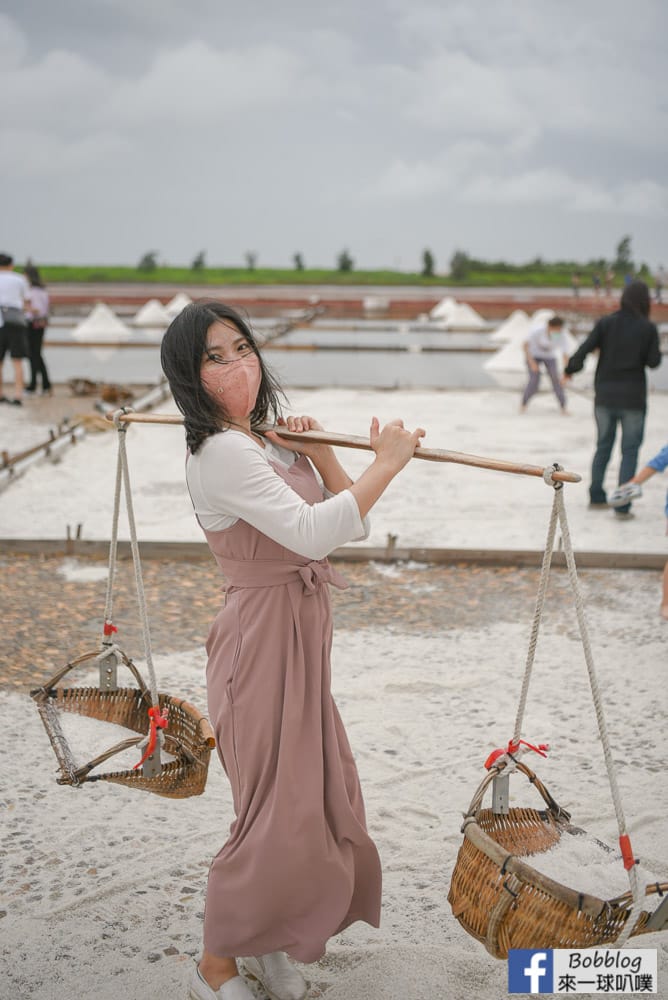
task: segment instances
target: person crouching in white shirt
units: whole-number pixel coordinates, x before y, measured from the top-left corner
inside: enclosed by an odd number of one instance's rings
[[[529,400],[538,392],[542,365],[545,368],[550,378],[554,392],[564,414],[568,414],[565,394],[562,386],[558,364],[561,355],[565,365],[568,360],[568,355],[563,328],[565,323],[561,317],[553,316],[547,322],[533,329],[524,344],[524,348],[529,374],[528,381],[522,397],[520,412],[525,413]]]

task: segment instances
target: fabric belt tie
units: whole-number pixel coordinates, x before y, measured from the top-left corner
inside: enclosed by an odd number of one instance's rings
[[[314,593],[321,584],[328,583],[340,589],[347,589],[349,585],[343,576],[339,573],[326,561],[313,561],[299,568],[299,575],[303,581],[305,590],[307,596]]]
[[[347,589],[349,585],[345,578],[333,568],[327,559],[311,561],[305,564],[285,562],[276,560],[235,560],[219,557],[217,561],[229,585],[228,589],[264,588],[284,585],[301,580],[306,596],[311,596],[324,584],[329,584],[339,589]]]

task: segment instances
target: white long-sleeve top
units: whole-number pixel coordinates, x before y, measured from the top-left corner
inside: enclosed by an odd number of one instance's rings
[[[199,522],[204,529],[212,531],[225,530],[242,519],[281,545],[310,559],[321,559],[339,545],[367,538],[369,533],[368,519],[362,519],[355,498],[347,488],[336,495],[325,490],[326,499],[312,505],[302,499],[271,466],[269,458],[288,467],[296,460],[297,454],[265,440],[264,449],[247,434],[231,429],[207,438],[194,455],[189,455],[186,467],[187,484]]]

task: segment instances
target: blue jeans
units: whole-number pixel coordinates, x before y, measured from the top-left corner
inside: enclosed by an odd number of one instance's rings
[[[594,412],[598,434],[597,445],[592,464],[591,476],[590,497],[592,503],[605,503],[607,498],[603,485],[606,470],[615,440],[618,422],[621,425],[621,445],[622,457],[618,479],[619,484],[625,483],[635,475],[639,450],[643,440],[645,417],[645,412],[641,410],[595,405]],[[615,509],[621,513],[629,511],[631,504]]]

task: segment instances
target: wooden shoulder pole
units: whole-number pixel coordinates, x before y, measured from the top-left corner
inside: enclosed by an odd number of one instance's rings
[[[477,456],[448,450],[418,447],[412,458],[435,462],[452,463],[522,475],[542,478],[545,470],[539,466]],[[287,440],[298,441],[309,441],[326,444],[336,447],[373,451],[368,438],[324,431],[291,432],[284,427],[266,424],[258,427],[257,432],[262,433],[271,430]],[[178,414],[140,413],[129,412],[120,416],[120,422],[178,425],[183,423],[183,417]],[[579,483],[582,477],[576,473],[563,470],[554,472],[551,477],[557,482]],[[113,422],[113,414],[107,414],[107,419]]]

